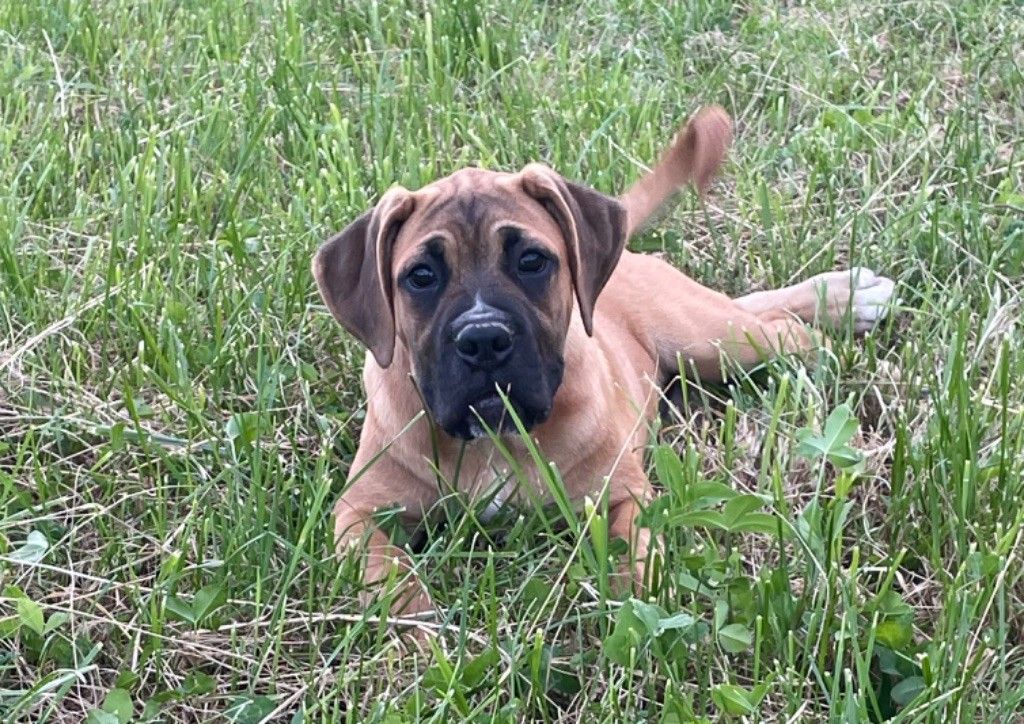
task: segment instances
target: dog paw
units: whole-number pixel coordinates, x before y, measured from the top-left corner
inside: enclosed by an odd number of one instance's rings
[[[825,306],[824,311],[834,324],[843,324],[848,314],[852,319],[854,330],[859,333],[865,332],[871,329],[886,316],[895,287],[894,282],[889,278],[878,275],[864,267],[855,267],[849,270],[823,273],[809,279],[824,300]]]

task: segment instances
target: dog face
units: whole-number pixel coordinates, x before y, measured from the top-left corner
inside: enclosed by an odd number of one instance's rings
[[[569,182],[542,165],[532,164],[516,175],[467,168],[414,193],[397,187],[386,193],[377,206],[323,245],[313,261],[313,272],[325,302],[342,325],[366,345],[381,368],[390,366],[396,353],[405,355],[432,417],[448,435],[469,440],[484,435],[487,427],[499,433],[514,429],[498,392],[503,392],[527,429],[547,419],[562,378],[564,345],[575,305],[588,334],[592,332],[593,305],[617,262],[626,239],[626,212],[616,200]]]

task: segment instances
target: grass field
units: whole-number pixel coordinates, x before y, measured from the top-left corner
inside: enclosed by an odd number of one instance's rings
[[[680,722],[743,716],[749,721],[1014,721],[1024,709],[1024,342],[1021,325],[1024,266],[1024,7],[1018,1],[816,2],[452,0],[448,2],[0,1],[0,718],[4,721],[485,721]],[[737,120],[737,143],[724,177],[703,205],[690,193],[632,246],[664,253],[696,279],[730,293],[779,285],[858,263],[898,280],[899,310],[864,340],[842,331],[814,370],[783,360],[730,387],[689,387],[686,408],[652,440],[651,471],[666,493],[653,519],[666,536],[672,589],[626,604],[606,596],[600,509],[556,526],[543,510],[520,510],[485,526],[457,505],[417,558],[441,614],[435,650],[417,653],[382,623],[387,603],[360,608],[354,571],[330,558],[330,507],[342,489],[361,423],[360,347],[338,329],[313,290],[308,258],[321,240],[353,219],[395,181],[413,188],[467,164],[514,170],[535,159],[610,193],[637,177],[688,114],[709,101],[724,104]]]

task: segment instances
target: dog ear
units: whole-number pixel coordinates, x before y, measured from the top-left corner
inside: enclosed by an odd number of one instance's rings
[[[340,324],[367,347],[381,367],[387,368],[392,362],[395,343],[395,327],[391,265],[393,246],[401,225],[411,215],[414,205],[413,195],[404,188],[395,187],[384,195],[374,209],[365,213],[340,232],[324,242],[313,258],[312,271],[324,302]]]
[[[598,297],[618,262],[627,240],[627,219],[626,210],[619,201],[590,188],[568,181],[542,164],[529,164],[520,173],[523,190],[542,204],[557,223],[565,239],[569,264],[582,322],[588,335],[592,335],[594,306]]]

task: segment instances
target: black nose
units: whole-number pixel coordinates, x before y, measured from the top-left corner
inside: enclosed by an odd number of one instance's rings
[[[471,366],[482,369],[493,369],[498,367],[508,359],[513,349],[513,336],[511,331],[506,325],[496,322],[480,322],[468,324],[458,331],[455,337],[455,347],[460,357]]]

